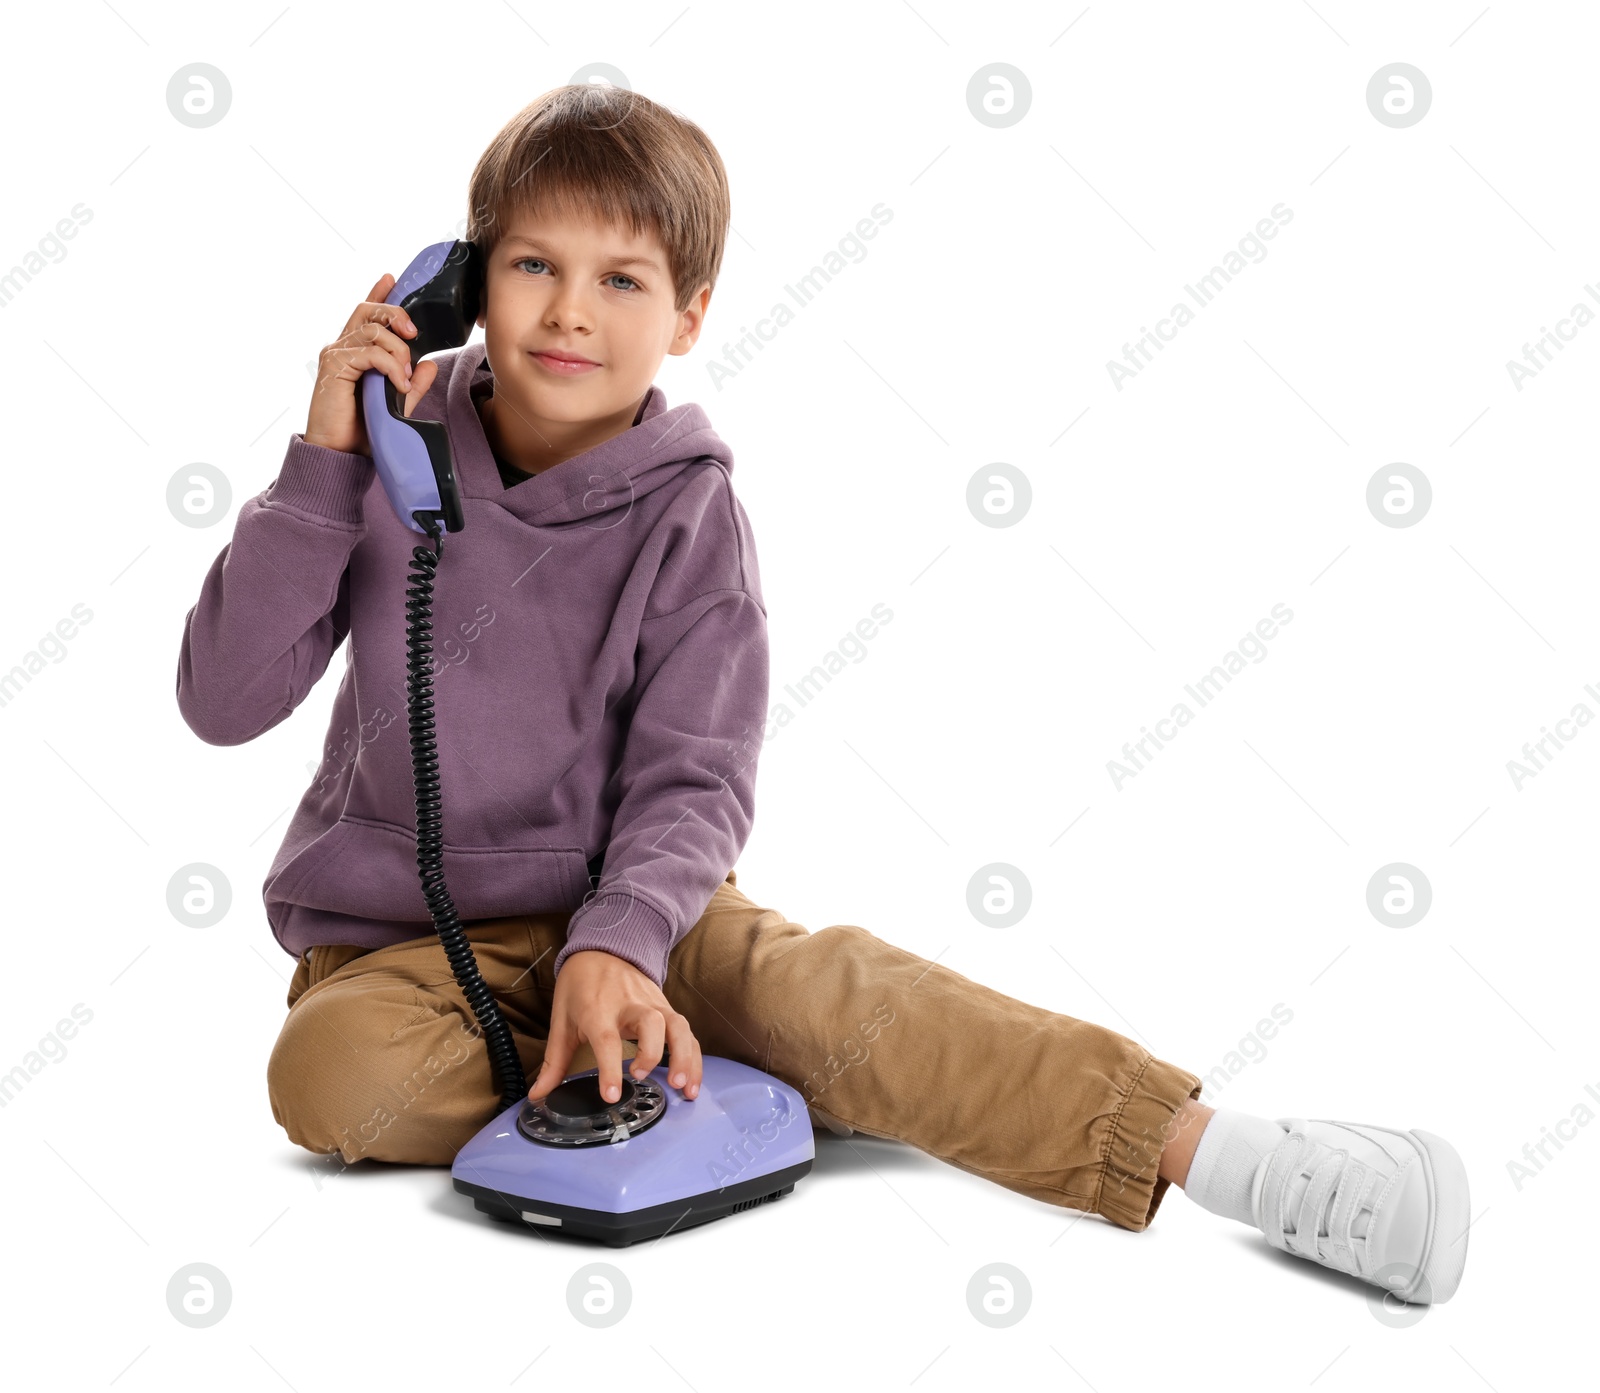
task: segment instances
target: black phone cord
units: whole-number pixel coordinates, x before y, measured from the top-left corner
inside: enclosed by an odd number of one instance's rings
[[[434,544],[434,550],[418,544],[411,557],[412,582],[407,591],[407,630],[408,712],[416,800],[417,856],[424,897],[456,980],[481,1026],[496,1078],[502,1090],[500,1106],[503,1111],[526,1099],[529,1087],[508,1026],[485,983],[444,880],[439,769],[434,734],[432,683],[432,609],[434,577],[444,541],[437,521],[430,519],[428,534]]]

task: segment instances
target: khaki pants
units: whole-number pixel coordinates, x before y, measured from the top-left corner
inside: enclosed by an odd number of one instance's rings
[[[1018,1001],[844,923],[810,931],[745,897],[731,871],[694,928],[671,952],[663,994],[689,1021],[704,1055],[726,1057],[770,1073],[800,1091],[814,1119],[841,1135],[853,1131],[907,1143],[949,1164],[1049,1204],[1090,1212],[1135,1232],[1148,1227],[1170,1183],[1155,1172],[1177,1110],[1201,1091],[1200,1079],[1107,1028]],[[318,1154],[443,1165],[499,1111],[499,1095],[484,1041],[435,933],[380,949],[321,944],[303,954],[288,992],[289,1012],[268,1064],[268,1087],[274,1116],[293,1142]],[[542,1063],[554,983],[550,967],[565,938],[567,914],[473,921],[464,925],[486,983],[507,1020],[529,1081]],[[570,1073],[597,1066],[589,1045],[579,1045]]]

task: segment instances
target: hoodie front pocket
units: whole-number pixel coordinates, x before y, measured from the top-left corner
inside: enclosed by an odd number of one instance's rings
[[[339,914],[393,923],[432,921],[418,874],[416,840],[407,830],[380,821],[345,816],[266,887],[267,901],[289,902]],[[444,883],[461,921],[540,913],[569,913],[577,909],[589,887],[586,855],[580,847],[479,847],[447,844],[442,849]]]

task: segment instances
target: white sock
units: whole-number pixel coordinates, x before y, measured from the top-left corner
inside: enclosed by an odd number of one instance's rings
[[[1261,1162],[1288,1136],[1287,1130],[1276,1122],[1234,1109],[1216,1108],[1201,1137],[1183,1188],[1187,1196],[1212,1212],[1254,1226],[1251,1199],[1254,1178]]]

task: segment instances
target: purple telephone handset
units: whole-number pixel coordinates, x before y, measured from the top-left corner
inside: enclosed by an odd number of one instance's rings
[[[446,531],[457,532],[465,525],[446,427],[441,422],[405,418],[402,401],[391,380],[379,370],[367,370],[360,381],[363,417],[377,471],[398,518],[413,530],[426,535],[442,521]],[[419,331],[408,343],[413,368],[426,354],[464,345],[480,312],[483,288],[482,259],[474,242],[458,239],[430,245],[414,258],[397,281],[385,302],[403,307]]]

